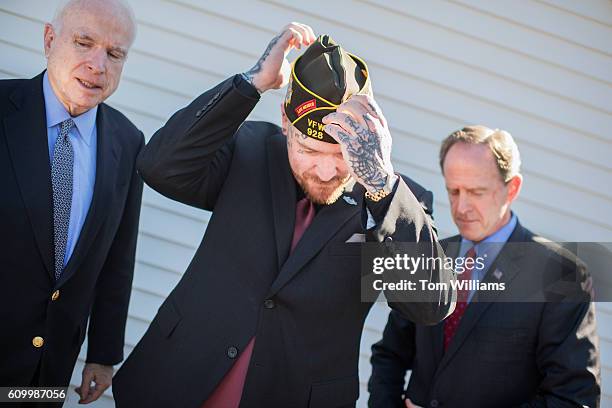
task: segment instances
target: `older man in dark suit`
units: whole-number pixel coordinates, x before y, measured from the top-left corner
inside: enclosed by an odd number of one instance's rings
[[[458,281],[472,282],[472,286],[459,290],[457,308],[443,323],[430,327],[414,324],[391,311],[382,339],[372,347],[372,374],[369,385],[371,407],[519,407],[595,407],[599,405],[600,387],[598,340],[596,333],[594,305],[591,300],[590,281],[583,263],[560,246],[534,234],[520,224],[509,208],[519,194],[522,182],[519,151],[509,132],[471,125],[452,134],[442,143],[440,161],[451,205],[452,216],[461,234],[442,241],[447,255],[463,261]],[[466,259],[479,260],[470,267],[463,267]],[[406,371],[411,371],[409,385],[404,389]]]
[[[124,333],[133,272],[142,187],[135,168],[136,157],[144,142],[143,134],[122,114],[102,103],[118,86],[123,65],[136,32],[131,10],[119,0],[72,0],[60,9],[52,24],[45,24],[44,39],[47,70],[31,80],[0,80],[0,188],[2,192],[0,203],[0,285],[3,291],[0,301],[0,386],[67,386],[89,324],[88,354],[79,391],[83,403],[94,401],[110,386],[113,366],[123,359]]]

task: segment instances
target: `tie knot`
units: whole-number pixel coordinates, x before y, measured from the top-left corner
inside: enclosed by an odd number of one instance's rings
[[[475,246],[472,246],[466,253],[465,258],[469,258],[474,259],[476,258],[476,253]]]
[[[306,213],[307,213],[311,206],[313,205],[311,201],[306,197],[304,197],[298,201],[296,206],[299,212],[300,211]]]
[[[75,124],[72,118],[71,118],[64,120],[60,125],[60,135],[65,136],[66,136]]]

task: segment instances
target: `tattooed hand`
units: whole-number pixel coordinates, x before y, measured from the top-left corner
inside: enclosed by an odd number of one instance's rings
[[[354,95],[338,107],[337,111],[324,117],[322,121],[326,124],[324,130],[340,144],[343,156],[353,176],[361,184],[371,193],[383,191],[390,192],[393,188],[398,178],[394,173],[391,161],[391,151],[392,139],[386,121],[380,109],[372,97],[364,95]]]
[[[302,45],[308,46],[317,39],[311,27],[297,22],[292,22],[283,28],[280,33],[271,40],[266,49],[255,65],[248,71],[243,74],[244,78],[257,88],[261,94],[269,89],[278,89],[288,84],[290,76],[290,65],[286,57],[293,48],[300,49]]]

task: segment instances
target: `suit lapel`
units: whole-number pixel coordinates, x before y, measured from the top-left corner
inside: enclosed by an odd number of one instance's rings
[[[337,233],[340,228],[360,211],[361,206],[352,206],[341,198],[331,205],[325,206],[319,210],[312,223],[305,232],[295,248],[294,252],[288,258],[282,267],[278,277],[273,284],[269,295],[271,296],[277,292],[301,270],[312,258],[316,256],[332,237]],[[357,197],[352,198],[357,201]]]
[[[17,180],[31,224],[37,245],[50,278],[54,279],[53,226],[51,175],[47,136],[46,117],[42,85],[42,74],[25,83],[24,87],[15,91],[10,98],[18,109],[15,114],[4,119],[4,128],[7,139],[8,146]]]
[[[312,223],[307,229],[297,245],[293,253],[289,256],[290,248],[295,222],[296,195],[295,183],[288,160],[286,146],[283,139],[272,140],[268,146],[268,161],[271,183],[275,233],[279,269],[279,273],[270,290],[269,297],[274,294],[295,276],[305,264],[317,254],[342,226],[360,211],[362,203],[362,198],[358,192],[360,187],[352,183],[344,195],[352,195],[357,205],[351,205],[340,197],[333,205],[324,206],[318,211]],[[354,187],[355,193],[351,192]]]
[[[267,144],[268,156],[268,164],[269,176],[271,187],[271,197],[273,211],[274,227],[277,255],[278,271],[282,266],[289,254],[295,220],[296,194],[295,182],[289,165],[286,146],[284,137],[282,138],[269,138],[270,143]]]
[[[438,367],[437,374],[447,365],[463,344],[467,337],[471,334],[472,330],[478,321],[502,292],[503,291],[490,291],[476,293],[466,310],[464,315],[454,336]],[[486,283],[493,282],[504,283],[507,291],[510,287],[511,282],[519,271],[519,260],[522,256],[515,248],[505,245],[495,260],[490,266],[482,282]],[[518,223],[507,242],[522,242],[524,233],[524,229]],[[504,271],[499,279],[494,276],[494,271],[499,270]]]
[[[71,257],[61,277],[56,286],[60,286],[70,278],[80,266],[96,236],[98,230],[103,223],[109,211],[108,207],[111,203],[114,196],[113,192],[121,149],[118,140],[117,130],[113,123],[108,116],[108,112],[105,105],[100,104],[96,120],[97,137],[96,170],[94,190],[91,204],[82,229]]]

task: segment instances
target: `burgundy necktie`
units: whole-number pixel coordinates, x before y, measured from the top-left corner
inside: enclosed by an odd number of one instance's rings
[[[469,262],[470,268],[465,268],[464,272],[458,276],[458,281],[467,281],[463,290],[458,290],[456,307],[454,311],[444,322],[444,350],[447,350],[448,347],[457,330],[468,305],[468,299],[470,291],[467,284],[471,278],[474,261],[476,254],[474,247],[473,247],[466,253],[464,263],[464,265],[468,258],[473,260]]]
[[[203,403],[202,408],[237,408],[240,402],[251,356],[254,347],[255,337],[253,337],[242,352],[238,359],[227,373],[208,399]],[[315,208],[312,202],[308,198],[303,198],[297,202],[296,209],[295,223],[291,247],[292,252],[307,228],[311,223],[315,215]]]
[[[312,202],[307,198],[303,198],[297,202],[296,209],[295,223],[292,241],[291,246],[291,253],[292,253],[303,234],[314,218],[315,214],[315,208]]]

